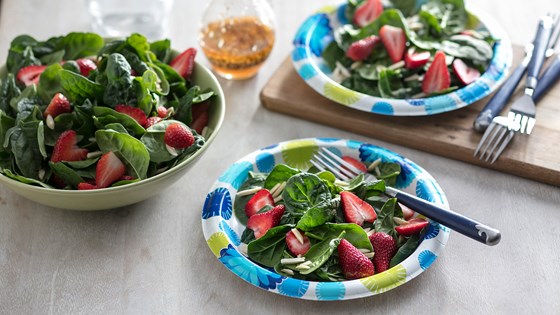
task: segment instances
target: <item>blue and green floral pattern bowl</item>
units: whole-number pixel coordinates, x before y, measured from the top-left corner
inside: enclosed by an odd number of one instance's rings
[[[401,263],[382,273],[361,279],[341,282],[318,282],[298,280],[280,275],[251,261],[242,253],[240,237],[245,227],[237,220],[233,209],[236,193],[247,177],[249,172],[270,172],[276,164],[282,163],[305,170],[311,166],[309,159],[323,147],[341,156],[348,155],[358,158],[365,162],[372,162],[380,158],[385,162],[391,161],[401,164],[402,171],[397,180],[396,187],[413,193],[419,197],[444,206],[448,206],[445,194],[432,176],[412,161],[382,147],[351,140],[324,138],[310,138],[283,142],[256,151],[246,156],[229,167],[214,184],[206,198],[202,212],[202,224],[204,236],[213,254],[230,270],[244,280],[262,289],[290,297],[314,300],[344,300],[365,297],[385,292],[411,280],[428,268],[442,252],[451,231],[437,222],[431,221],[427,232],[415,252]]]
[[[498,87],[506,78],[512,62],[512,46],[507,34],[500,25],[488,15],[483,12],[474,11],[474,15],[481,21],[477,29],[483,29],[489,32],[494,38],[499,39],[494,46],[494,55],[488,68],[476,81],[462,88],[446,94],[432,97],[412,99],[389,99],[368,95],[346,88],[333,80],[331,70],[322,59],[321,55],[326,46],[334,39],[332,31],[340,26],[348,23],[344,13],[346,4],[336,7],[325,7],[315,14],[306,19],[297,32],[293,41],[294,47],[292,54],[292,62],[297,72],[315,91],[331,100],[343,105],[363,111],[392,116],[418,116],[431,115],[446,112],[467,106],[488,95]]]

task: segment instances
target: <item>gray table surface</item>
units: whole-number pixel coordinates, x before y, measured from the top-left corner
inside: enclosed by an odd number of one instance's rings
[[[560,314],[560,250],[560,189],[554,187],[466,164],[268,111],[259,105],[258,92],[291,50],[291,38],[302,20],[320,6],[319,0],[273,0],[272,4],[277,18],[277,43],[267,63],[254,79],[238,82],[221,81],[227,98],[226,118],[219,136],[194,169],[164,193],[139,204],[109,211],[93,212],[73,212],[44,207],[20,197],[0,186],[0,314],[112,313],[147,314],[156,313],[250,314],[275,313],[281,314],[342,313],[356,314],[433,312],[442,313]],[[451,206],[467,215],[497,227],[502,230],[502,241],[497,247],[487,247],[453,232],[444,252],[432,267],[411,282],[378,296],[343,302],[317,302],[292,299],[260,290],[246,283],[225,268],[208,249],[202,234],[200,215],[205,196],[215,179],[234,161],[255,149],[284,140],[314,136],[351,138],[381,145],[407,156],[421,165],[435,177],[446,192]],[[41,39],[77,30],[88,30],[89,21],[84,1],[73,1],[3,0],[0,21],[0,60],[5,60],[10,39],[25,32]],[[547,0],[504,0],[494,1],[474,0],[467,3],[489,12],[506,28],[514,43],[522,44],[531,39],[538,16],[548,11],[560,12],[560,2]],[[200,2],[177,0],[173,9],[169,36],[177,49],[197,45],[197,30],[203,8]]]

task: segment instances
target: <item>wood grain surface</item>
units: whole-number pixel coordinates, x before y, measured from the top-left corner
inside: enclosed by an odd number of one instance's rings
[[[537,121],[534,131],[531,136],[516,136],[498,160],[492,165],[472,156],[482,135],[474,131],[472,123],[490,96],[471,105],[458,110],[432,116],[406,117],[384,116],[353,109],[327,99],[309,87],[297,73],[288,56],[263,89],[260,95],[262,103],[268,109],[323,124],[361,134],[378,139],[489,168],[553,185],[560,186],[560,146],[555,145],[560,137],[560,106],[557,101],[560,94],[560,84],[554,87],[538,104]],[[523,54],[522,47],[514,46],[514,66],[519,63]],[[522,84],[512,99],[521,95]]]

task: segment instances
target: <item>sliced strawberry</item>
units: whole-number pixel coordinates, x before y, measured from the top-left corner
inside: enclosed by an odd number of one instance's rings
[[[195,62],[194,61],[197,51],[195,48],[189,48],[183,52],[172,60],[169,65],[177,71],[177,73],[187,80],[189,80],[192,74],[194,67]]]
[[[262,213],[256,214],[250,217],[247,223],[247,228],[253,230],[256,240],[264,235],[265,235],[268,230],[278,225],[283,214],[285,210],[285,205],[278,205],[269,211]]]
[[[80,59],[76,60],[77,65],[78,64],[80,71],[83,76],[89,76],[90,72],[98,68],[95,62],[90,59],[84,58],[85,59]]]
[[[354,223],[362,226],[364,222],[374,222],[377,217],[376,213],[371,205],[354,194],[348,191],[344,191],[340,193],[342,206],[346,222],[350,223]]]
[[[356,41],[351,44],[346,52],[346,56],[354,61],[362,61],[368,58],[376,44],[380,42],[380,37],[372,35],[363,39]]]
[[[358,279],[374,275],[375,271],[374,264],[364,254],[348,241],[346,239],[342,239],[338,247],[339,260],[343,275],[349,280]]]
[[[405,65],[405,67],[409,69],[413,69],[421,67],[425,65],[429,60],[431,56],[430,52],[428,51],[417,52],[416,53],[415,48],[412,47],[407,50],[404,57]]]
[[[286,235],[286,243],[288,248],[292,254],[296,256],[303,255],[310,249],[311,243],[308,237],[302,232],[298,230],[294,232],[295,229],[290,231]],[[299,236],[295,234],[299,232]],[[301,236],[301,241],[298,237]]]
[[[358,6],[355,11],[353,18],[353,22],[360,27],[364,27],[374,21],[383,11],[383,6],[381,0],[367,0]]]
[[[346,162],[348,163],[362,172],[367,172],[367,167],[360,161],[350,156],[343,156],[342,159]]]
[[[445,55],[442,51],[438,51],[435,55],[433,61],[425,75],[422,84],[422,90],[425,94],[429,94],[441,91],[449,88],[450,84],[450,75],[446,64]]]
[[[152,126],[161,121],[163,119],[157,116],[152,116],[148,118],[147,117],[147,122],[145,128],[148,128]]]
[[[456,58],[453,62],[452,66],[455,73],[461,82],[465,85],[467,85],[475,81],[479,78],[481,74],[480,73],[477,69],[469,67],[465,62],[460,59]]]
[[[430,223],[426,220],[421,218],[414,218],[409,220],[407,224],[396,226],[395,229],[399,234],[405,236],[409,236],[420,233],[421,230],[429,224]]]
[[[53,149],[50,161],[55,163],[62,161],[78,161],[83,160],[87,157],[88,151],[87,149],[78,147],[77,144],[77,133],[73,130],[67,130],[60,135],[57,140]]]
[[[120,181],[129,180],[133,180],[136,179],[132,176],[128,175],[125,175],[121,176],[118,180]]]
[[[271,206],[275,206],[273,197],[270,192],[266,189],[261,189],[249,200],[245,206],[245,213],[247,216],[249,218],[254,215],[260,210],[267,205]]]
[[[118,112],[125,114],[131,117],[137,121],[141,126],[145,127],[147,123],[147,118],[145,113],[139,108],[126,105],[122,104],[119,104],[115,106],[115,110]]]
[[[47,66],[39,65],[31,65],[22,68],[19,70],[16,76],[17,80],[18,80],[23,83],[27,86],[34,84],[38,84],[40,77],[40,76]]]
[[[166,127],[164,136],[164,140],[165,144],[171,147],[178,149],[182,149],[186,148],[190,146],[194,143],[194,137],[192,133],[189,128],[184,125],[180,123],[173,123]]]
[[[156,110],[159,117],[162,118],[166,118],[168,114],[168,109],[163,106],[158,106]]]
[[[102,156],[97,163],[96,170],[96,184],[98,188],[104,188],[109,186],[113,183],[121,178],[125,174],[126,168],[123,162],[111,151],[110,151],[102,155]]]
[[[70,103],[66,97],[62,94],[61,93],[56,93],[47,107],[44,113],[43,112],[44,117],[48,117],[49,115],[53,118],[54,118],[63,113],[68,113],[72,111],[72,109]]]
[[[396,252],[397,248],[396,241],[389,235],[383,232],[376,232],[369,236],[369,239],[372,245],[375,254],[373,258],[373,263],[375,267],[376,272],[379,273],[384,271],[388,269],[390,265],[390,261]]]
[[[78,190],[91,190],[99,188],[94,184],[88,183],[86,182],[82,182],[77,185]]]
[[[379,35],[388,53],[390,58],[394,63],[399,61],[403,59],[403,55],[406,47],[406,35],[403,29],[389,25],[384,25],[379,31]]]
[[[400,208],[401,207],[403,214],[404,219],[407,220],[411,219],[414,216],[415,212],[415,211],[404,205],[400,203],[399,204]]]
[[[205,103],[198,104],[192,108],[192,117],[193,119],[191,124],[191,128],[195,130],[198,134],[201,134],[203,129],[208,125],[209,119],[209,112],[208,112],[210,104],[207,102],[203,102]]]

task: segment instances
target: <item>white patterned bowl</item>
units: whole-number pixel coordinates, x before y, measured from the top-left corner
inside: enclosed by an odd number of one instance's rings
[[[331,78],[332,71],[325,63],[321,56],[324,49],[333,39],[333,29],[347,23],[344,13],[346,4],[335,7],[327,7],[306,19],[297,32],[293,41],[294,47],[292,54],[292,61],[296,70],[306,83],[318,93],[339,104],[367,112],[392,116],[418,116],[431,115],[446,112],[464,107],[473,103],[492,93],[506,78],[512,63],[512,47],[508,35],[499,24],[488,15],[483,12],[474,11],[474,15],[478,17],[481,22],[477,29],[485,29],[495,38],[499,39],[494,46],[494,55],[487,70],[473,83],[452,92],[442,95],[425,98],[409,99],[388,99],[365,94],[346,88]]]
[[[241,234],[245,228],[236,217],[233,210],[236,193],[247,177],[249,171],[262,172],[270,172],[276,164],[283,163],[293,167],[307,169],[310,165],[309,160],[322,146],[338,154],[354,156],[365,162],[372,162],[380,157],[385,162],[391,161],[401,164],[402,171],[398,178],[396,186],[420,197],[443,206],[448,206],[445,194],[431,175],[415,163],[395,153],[380,147],[351,140],[316,138],[311,138],[284,142],[258,150],[246,156],[229,167],[214,184],[206,198],[202,213],[202,225],[205,238],[212,252],[227,268],[244,280],[262,289],[290,297],[313,300],[342,300],[366,297],[384,292],[410,281],[429,267],[441,253],[448,239],[450,230],[436,222],[430,221],[429,229],[416,250],[405,260],[387,271],[362,279],[339,282],[317,282],[300,280],[280,275],[251,261],[238,250]]]

